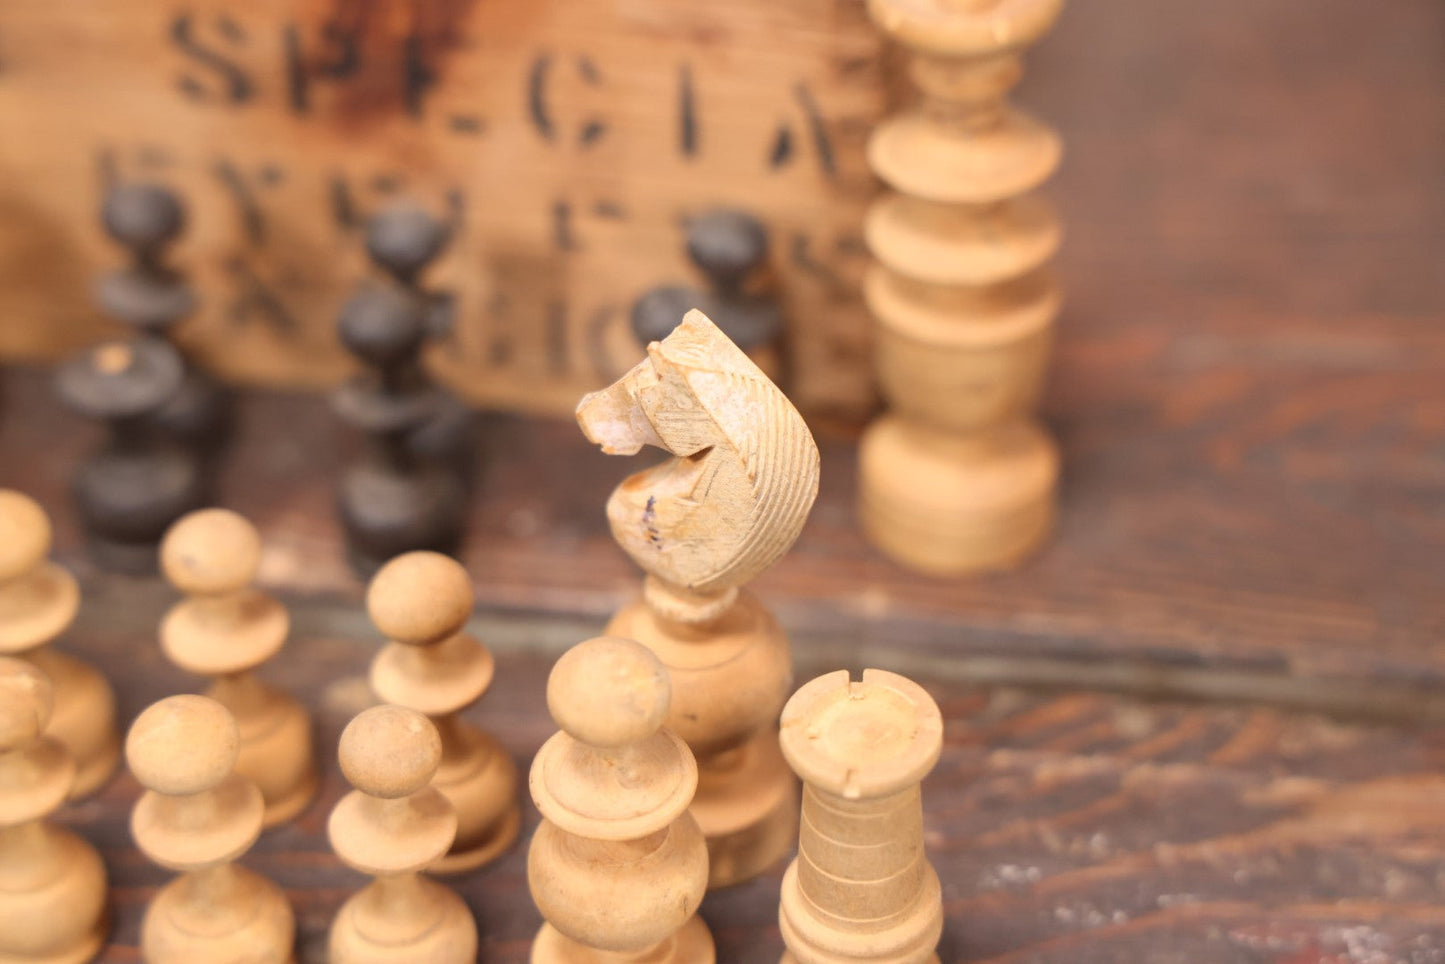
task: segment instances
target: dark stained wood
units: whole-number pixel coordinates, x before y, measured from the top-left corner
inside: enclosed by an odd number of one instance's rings
[[[1147,701],[1086,691],[1056,694],[925,680],[947,718],[944,756],[925,788],[927,846],[944,883],[948,923],[942,958],[945,962],[1212,961],[1331,964],[1433,960],[1445,943],[1445,911],[1437,898],[1445,873],[1445,727],[1343,722],[1273,709]],[[310,601],[296,607],[297,632],[266,675],[293,688],[314,710],[325,775],[321,796],[296,823],[267,833],[246,863],[280,881],[298,909],[302,962],[321,962],[330,915],[363,879],[339,866],[324,841],[325,818],[345,786],[333,760],[340,728],[370,699],[362,674],[379,641],[351,606]],[[150,700],[195,686],[160,658],[152,629],[170,595],[141,584],[117,584],[89,606],[68,647],[97,661],[118,684],[126,723]],[[68,810],[65,819],[101,847],[112,881],[117,923],[105,962],[133,962],[144,902],[169,875],[147,863],[130,844],[126,821],[139,787],[123,773],[95,799]],[[526,892],[524,846],[494,867],[456,881],[481,922],[484,962],[523,962],[538,919]],[[500,738],[523,766],[553,728],[543,709],[547,656],[508,652],[499,659],[498,684],[471,715]],[[776,926],[778,872],[708,899],[703,907],[725,962],[773,962],[780,947]],[[575,642],[584,630],[535,618],[515,624],[516,631]],[[800,665],[800,680],[837,664]],[[527,834],[538,818],[527,805]]]
[[[921,579],[887,562],[860,540],[852,511],[854,446],[847,437],[823,434],[823,484],[813,517],[793,553],[755,584],[805,651],[816,648],[849,659],[924,666],[933,674],[1092,681],[1112,686],[1290,700],[1335,707],[1422,710],[1445,675],[1445,527],[1435,518],[1445,485],[1445,430],[1416,438],[1396,462],[1371,461],[1372,441],[1340,430],[1332,437],[1339,462],[1376,476],[1370,486],[1340,475],[1303,476],[1277,468],[1298,458],[1298,441],[1278,437],[1259,444],[1268,469],[1211,464],[1212,443],[1194,426],[1153,426],[1145,432],[1105,419],[1095,453],[1067,431],[1064,438],[1076,448],[1058,535],[1039,558],[1017,573],[954,582]],[[635,465],[591,450],[573,424],[497,416],[486,426],[486,465],[473,503],[465,559],[485,611],[564,615],[600,623],[637,589],[639,575],[607,536],[602,504],[613,485]],[[355,442],[315,397],[265,394],[242,399],[238,444],[220,474],[220,501],[256,520],[268,545],[261,578],[286,592],[359,598],[361,588],[347,568],[331,495],[344,455]],[[38,494],[56,516],[62,557],[90,576],[78,546],[66,487],[72,468],[91,439],[89,428],[58,409],[39,374],[12,370],[0,436],[0,482]]]

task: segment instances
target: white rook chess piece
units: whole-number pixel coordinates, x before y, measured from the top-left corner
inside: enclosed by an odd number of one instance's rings
[[[943,927],[941,885],[924,852],[920,781],[936,765],[942,745],[942,719],[936,703],[921,687],[900,675],[869,668],[860,681],[851,681],[846,671],[831,672],[806,684],[789,700],[782,715],[780,739],[784,756],[804,782],[798,856],[784,874],[779,924],[787,947],[784,964],[922,964],[939,961],[935,950]]]

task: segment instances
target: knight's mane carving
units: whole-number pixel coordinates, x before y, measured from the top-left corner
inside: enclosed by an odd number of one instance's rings
[[[708,595],[741,585],[774,563],[796,540],[817,494],[819,462],[818,448],[800,415],[778,388],[700,311],[692,310],[668,337],[649,346],[647,358],[607,389],[584,396],[577,409],[577,419],[587,437],[610,454],[633,454],[649,443],[673,454],[673,459],[624,479],[608,501],[608,515],[614,537],[644,570],[672,585]]]

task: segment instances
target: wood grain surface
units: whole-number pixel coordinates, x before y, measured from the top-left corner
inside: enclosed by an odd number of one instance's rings
[[[157,180],[175,187],[190,205],[190,228],[176,254],[199,288],[201,309],[179,334],[213,368],[244,383],[325,387],[352,365],[334,338],[334,317],[364,269],[360,226],[377,207],[404,197],[453,225],[454,242],[427,279],[455,295],[456,325],[432,359],[448,384],[477,403],[556,413],[628,370],[638,349],[627,318],[633,301],[657,284],[702,284],[685,253],[684,221],[718,205],[743,207],[769,226],[773,270],[792,329],[793,389],[810,408],[861,411],[868,403],[867,314],[857,297],[863,208],[872,191],[862,146],[884,100],[880,37],[868,23],[862,0],[743,0],[698,4],[683,0],[538,0],[524,5],[452,0],[112,0],[0,5],[0,274],[0,357],[51,358],[115,328],[91,304],[88,280],[124,257],[101,233],[97,212],[106,185],[117,179]]]
[[[1059,266],[1069,292],[1047,416],[1064,449],[1061,526],[1052,544],[1022,572],[965,581],[922,581],[879,559],[859,539],[852,514],[854,445],[849,431],[814,417],[823,453],[821,498],[795,550],[754,586],[793,634],[802,675],[837,666],[884,665],[924,681],[946,710],[949,746],[926,792],[929,847],[948,886],[945,961],[1375,964],[1445,960],[1445,831],[1441,822],[1445,661],[1445,335],[1445,276],[1434,267],[1445,244],[1445,8],[1426,0],[1367,5],[1335,0],[1238,0],[1192,5],[1075,3],[1031,62],[1021,99],[1063,129],[1069,153],[1055,190],[1070,230]],[[539,701],[549,657],[593,632],[637,587],[637,573],[606,536],[602,503],[625,468],[588,447],[572,424],[496,416],[487,420],[488,465],[472,510],[466,562],[480,592],[479,631],[500,653],[500,684],[477,714],[523,762],[551,730]],[[340,724],[367,699],[359,677],[375,643],[342,560],[330,488],[352,444],[318,398],[280,393],[246,395],[239,441],[222,473],[221,501],[256,520],[268,544],[262,578],[294,604],[297,640],[269,674],[301,690],[321,719],[320,747],[329,760]],[[42,372],[0,371],[0,484],[33,492],[56,514],[61,558],[81,571],[87,602],[69,645],[94,656],[117,682],[127,720],[147,701],[190,685],[158,662],[153,627],[170,595],[157,585],[100,578],[85,566],[64,491],[94,431],[58,409]],[[333,768],[321,799],[298,825],[266,836],[250,862],[281,880],[298,902],[306,959],[316,961],[331,910],[360,882],[326,855],[321,822],[342,786]],[[142,901],[165,877],[130,849],[124,827],[136,787],[123,777],[66,817],[102,846],[114,880],[119,923],[109,961],[131,961]],[[520,853],[461,885],[487,933],[486,961],[522,961],[534,924]],[[705,909],[727,962],[775,959],[776,877],[710,899]],[[1155,694],[1154,700],[1077,689],[1091,683]],[[978,684],[982,681],[1065,683],[1071,691]]]
[[[945,962],[1258,962],[1262,964],[1375,964],[1437,961],[1445,946],[1445,914],[1437,898],[1445,880],[1445,732],[1438,726],[1348,722],[1272,709],[1141,700],[1086,691],[1056,694],[922,679],[946,716],[946,744],[940,764],[925,785],[925,841],[943,881],[948,922],[941,956]],[[369,702],[364,669],[381,641],[356,607],[312,600],[297,606],[293,640],[264,675],[295,690],[315,712],[325,777],[321,794],[296,823],[267,832],[246,863],[280,881],[297,908],[302,962],[322,962],[329,917],[364,878],[343,869],[326,847],[324,820],[345,786],[335,764],[335,743],[346,720]],[[157,586],[110,583],[90,603],[66,646],[97,661],[117,684],[125,723],[156,697],[196,689],[196,682],[163,662],[150,627],[171,597]],[[109,870],[117,922],[105,962],[132,962],[144,903],[169,876],[140,857],[128,838],[127,816],[140,788],[122,773],[96,798],[65,811],[64,819],[99,846]],[[539,918],[526,893],[524,845],[494,866],[456,881],[479,920],[485,962],[523,962]],[[512,651],[498,660],[497,686],[468,717],[495,733],[523,767],[553,728],[543,709],[547,658]],[[776,920],[779,873],[709,896],[702,909],[717,938],[721,962],[772,962],[780,949]],[[478,622],[483,638],[510,631],[573,644],[599,628],[533,618]],[[849,662],[804,660],[799,680]],[[528,803],[524,839],[538,822]]]
[[[794,549],[753,587],[784,621],[798,646],[852,659],[907,659],[919,672],[957,676],[1098,684],[1401,714],[1445,713],[1438,686],[1445,677],[1445,537],[1438,506],[1445,481],[1445,432],[1424,426],[1408,432],[1398,422],[1411,405],[1396,393],[1379,398],[1380,434],[1272,432],[1255,438],[1250,459],[1218,460],[1215,446],[1247,443],[1196,421],[1176,425],[1146,380],[1122,403],[1129,414],[1086,408],[1058,413],[1067,467],[1059,532],[1039,556],[1018,572],[972,579],[930,580],[906,572],[868,548],[855,526],[854,444],[846,435],[821,434],[821,489],[810,520]],[[486,464],[472,508],[464,554],[483,612],[554,615],[600,623],[639,590],[640,574],[609,538],[603,507],[609,491],[633,466],[593,449],[572,423],[499,416],[485,425]],[[242,399],[239,437],[220,473],[220,502],[256,521],[265,543],[260,579],[291,595],[360,599],[361,586],[346,567],[332,487],[354,441],[315,396],[260,393]],[[35,494],[55,515],[62,558],[88,574],[66,487],[94,432],[53,402],[43,373],[11,369],[0,417],[0,484]],[[1337,473],[1302,467],[1327,454]]]

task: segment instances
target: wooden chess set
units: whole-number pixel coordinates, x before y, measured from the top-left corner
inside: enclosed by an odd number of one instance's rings
[[[1356,52],[1391,112],[1352,96],[1328,56],[1265,83],[1243,69],[1217,81],[1251,111],[1330,90],[1332,107],[1262,136],[1241,118],[1203,152],[1180,129],[1217,95],[1179,86],[1178,38],[1221,65],[1245,56],[1217,15],[1129,3],[1129,19],[1059,0],[860,0],[495,4],[114,3],[0,7],[1,127],[0,254],[0,743],[0,962],[1011,962],[1096,961],[1425,962],[1445,954],[1442,599],[1440,380],[1445,352],[1426,325],[1445,290],[1396,284],[1377,232],[1340,240],[1336,261],[1303,234],[1266,246],[1216,228],[1260,170],[1286,175],[1311,151],[1334,171],[1397,169],[1368,188],[1423,262],[1442,221],[1403,166],[1427,159],[1421,132],[1445,113],[1445,76],[1419,41],[1384,42],[1380,21],[1337,4],[1318,36]],[[1355,207],[1303,188],[1273,192],[1242,218],[1267,229],[1316,204],[1346,221]],[[1264,44],[1302,29],[1286,0],[1227,1]],[[1293,308],[1252,304],[1266,268],[1292,255],[1326,264],[1286,287]],[[1395,12],[1412,39],[1441,24],[1425,0]],[[1364,111],[1389,150],[1338,133]],[[1187,172],[1191,196],[1160,186],[1163,170]],[[621,479],[623,458],[662,459]],[[1102,79],[1099,50],[1129,78]]]

